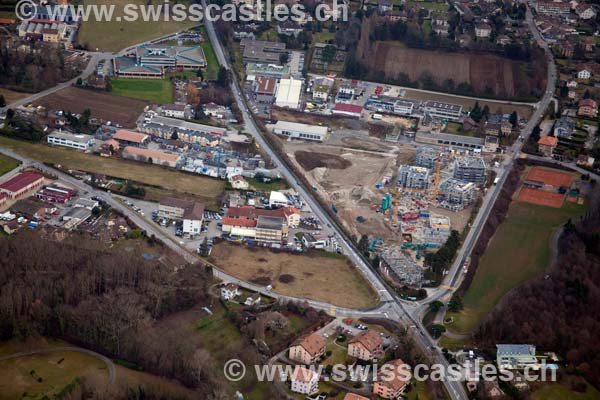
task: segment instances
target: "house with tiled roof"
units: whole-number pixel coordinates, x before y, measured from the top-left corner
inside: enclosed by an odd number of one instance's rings
[[[578,115],[590,118],[596,118],[598,110],[598,106],[597,102],[589,98],[579,101],[578,106]]]
[[[359,334],[349,341],[348,346],[348,355],[351,357],[357,358],[361,360],[368,361],[382,357],[384,353],[383,348],[383,338],[374,330],[370,329]]]
[[[373,393],[382,398],[389,399],[398,399],[404,392],[410,382],[411,373],[410,372],[410,367],[400,359],[397,359],[384,364],[373,387]]]
[[[311,395],[318,392],[318,387],[319,375],[314,371],[301,366],[297,366],[294,371],[291,377],[291,391],[302,394]]]
[[[315,333],[309,335],[299,339],[289,348],[288,353],[290,359],[305,365],[309,365],[317,362],[323,355],[325,351],[326,342],[321,336]]]
[[[553,152],[556,147],[558,143],[558,139],[556,137],[548,136],[543,136],[545,137],[541,137],[538,141],[538,149],[540,153],[541,153],[545,156],[550,157],[553,155]]]

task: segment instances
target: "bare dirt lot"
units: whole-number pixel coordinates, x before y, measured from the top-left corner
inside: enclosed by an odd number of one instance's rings
[[[34,102],[35,106],[42,106],[51,111],[70,111],[74,113],[82,113],[86,108],[90,108],[92,118],[97,118],[131,128],[136,126],[135,122],[148,103],[143,101],[112,95],[108,93],[88,90],[72,87],[68,87]]]
[[[327,154],[351,161],[351,165],[344,169],[335,169],[324,167],[320,167],[308,170],[300,165],[297,166],[303,169],[307,178],[325,200],[337,208],[339,218],[349,232],[357,236],[368,234],[383,238],[387,241],[399,240],[397,232],[392,231],[389,225],[385,223],[383,216],[375,212],[371,207],[377,207],[386,193],[392,189],[388,186],[379,189],[374,186],[385,176],[391,177],[395,174],[397,162],[407,162],[414,157],[414,147],[401,147],[398,154],[376,153],[323,144],[318,146],[318,153]],[[315,152],[316,146],[312,144],[293,142],[285,142],[285,151],[292,160],[300,164],[296,158],[296,154],[300,151]],[[357,222],[358,217],[364,218],[364,222]]]
[[[295,151],[295,158],[298,162],[305,170],[310,171],[316,168],[326,167],[332,169],[346,169],[352,165],[351,161],[345,159],[336,155],[317,152],[301,151]]]
[[[282,252],[276,253],[264,248],[237,245],[226,242],[222,242],[214,246],[209,260],[226,272],[240,279],[261,284],[271,284],[276,293],[297,297],[303,297],[336,305],[341,307],[356,308],[365,308],[375,306],[378,302],[378,297],[368,282],[364,279],[360,273],[345,257],[330,253],[320,252],[311,253],[307,255],[299,255]]]

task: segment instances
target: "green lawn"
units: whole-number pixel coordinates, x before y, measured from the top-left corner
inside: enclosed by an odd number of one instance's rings
[[[155,80],[149,79],[140,79],[117,78],[111,79],[112,91],[114,95],[149,101],[160,104],[171,103],[173,102],[173,88],[170,80],[166,79]]]
[[[133,45],[145,42],[164,35],[188,29],[199,24],[198,22],[187,21],[177,22],[172,20],[168,21],[161,20],[144,22],[141,18],[142,13],[141,8],[138,12],[140,16],[138,20],[131,22],[123,20],[117,22],[115,17],[124,16],[123,7],[127,4],[133,4],[144,5],[148,3],[155,5],[163,4],[163,0],[84,0],[82,4],[90,4],[101,5],[112,4],[115,6],[113,19],[109,22],[105,21],[96,21],[93,17],[93,13],[89,20],[82,23],[81,27],[78,34],[78,43],[88,46],[90,50],[94,50],[119,51]],[[185,3],[181,1],[177,3]]]
[[[202,32],[206,40],[201,43],[202,48],[205,56],[207,65],[206,70],[204,75],[205,79],[209,80],[213,80],[217,79],[219,68],[219,64],[215,53],[211,43],[205,30],[203,28]]]
[[[569,219],[584,212],[585,206],[567,203],[560,209],[545,207],[516,201],[511,204],[507,218],[499,227],[483,255],[472,283],[463,300],[464,308],[460,313],[448,313],[456,320],[447,327],[451,332],[468,333],[475,329],[481,321],[493,308],[510,290],[541,273],[548,267],[551,257],[550,241],[553,231]]]
[[[0,154],[0,176],[5,174],[11,171],[15,168],[20,165],[19,161],[7,156]]]
[[[105,363],[94,356],[70,351],[63,351],[29,356],[6,360],[0,362],[0,368],[3,372],[0,377],[0,399],[13,399],[24,398],[31,399],[54,398],[62,398],[61,392],[70,384],[79,385],[76,380],[78,378],[93,377],[101,382],[108,381],[108,374]]]
[[[531,397],[532,400],[593,400],[600,399],[600,392],[588,383],[586,393],[577,393],[560,384],[557,383],[546,386],[541,389],[534,392]]]

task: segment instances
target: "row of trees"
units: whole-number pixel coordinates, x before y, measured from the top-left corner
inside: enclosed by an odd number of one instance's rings
[[[29,91],[39,91],[54,86],[58,83],[72,78],[77,75],[77,71],[66,67],[62,51],[55,47],[43,45],[26,47],[4,46],[0,47],[0,85],[17,88]]]

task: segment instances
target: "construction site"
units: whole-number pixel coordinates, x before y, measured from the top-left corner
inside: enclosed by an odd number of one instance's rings
[[[426,146],[416,148],[414,163],[400,165],[397,171],[394,189],[383,196],[381,204],[377,211],[383,215],[383,220],[390,226],[400,241],[387,241],[380,237],[374,238],[369,250],[376,251],[381,260],[380,270],[392,283],[417,287],[425,283],[424,252],[435,251],[445,243],[454,228],[460,232],[465,228],[465,223],[453,225],[452,214],[462,214],[468,218],[472,206],[479,196],[488,176],[485,160],[478,155],[468,151],[444,150]]]
[[[472,206],[480,195],[482,186],[487,181],[488,173],[484,159],[477,154],[464,150],[443,149],[434,147],[396,144],[387,152],[369,151],[322,143],[318,145],[287,141],[284,146],[289,157],[302,169],[313,188],[330,206],[346,229],[357,238],[367,234],[369,241],[369,250],[382,259],[381,270],[393,283],[418,287],[423,284],[426,270],[423,265],[425,251],[436,251],[444,244],[454,229],[460,232],[466,227],[472,211]]]

